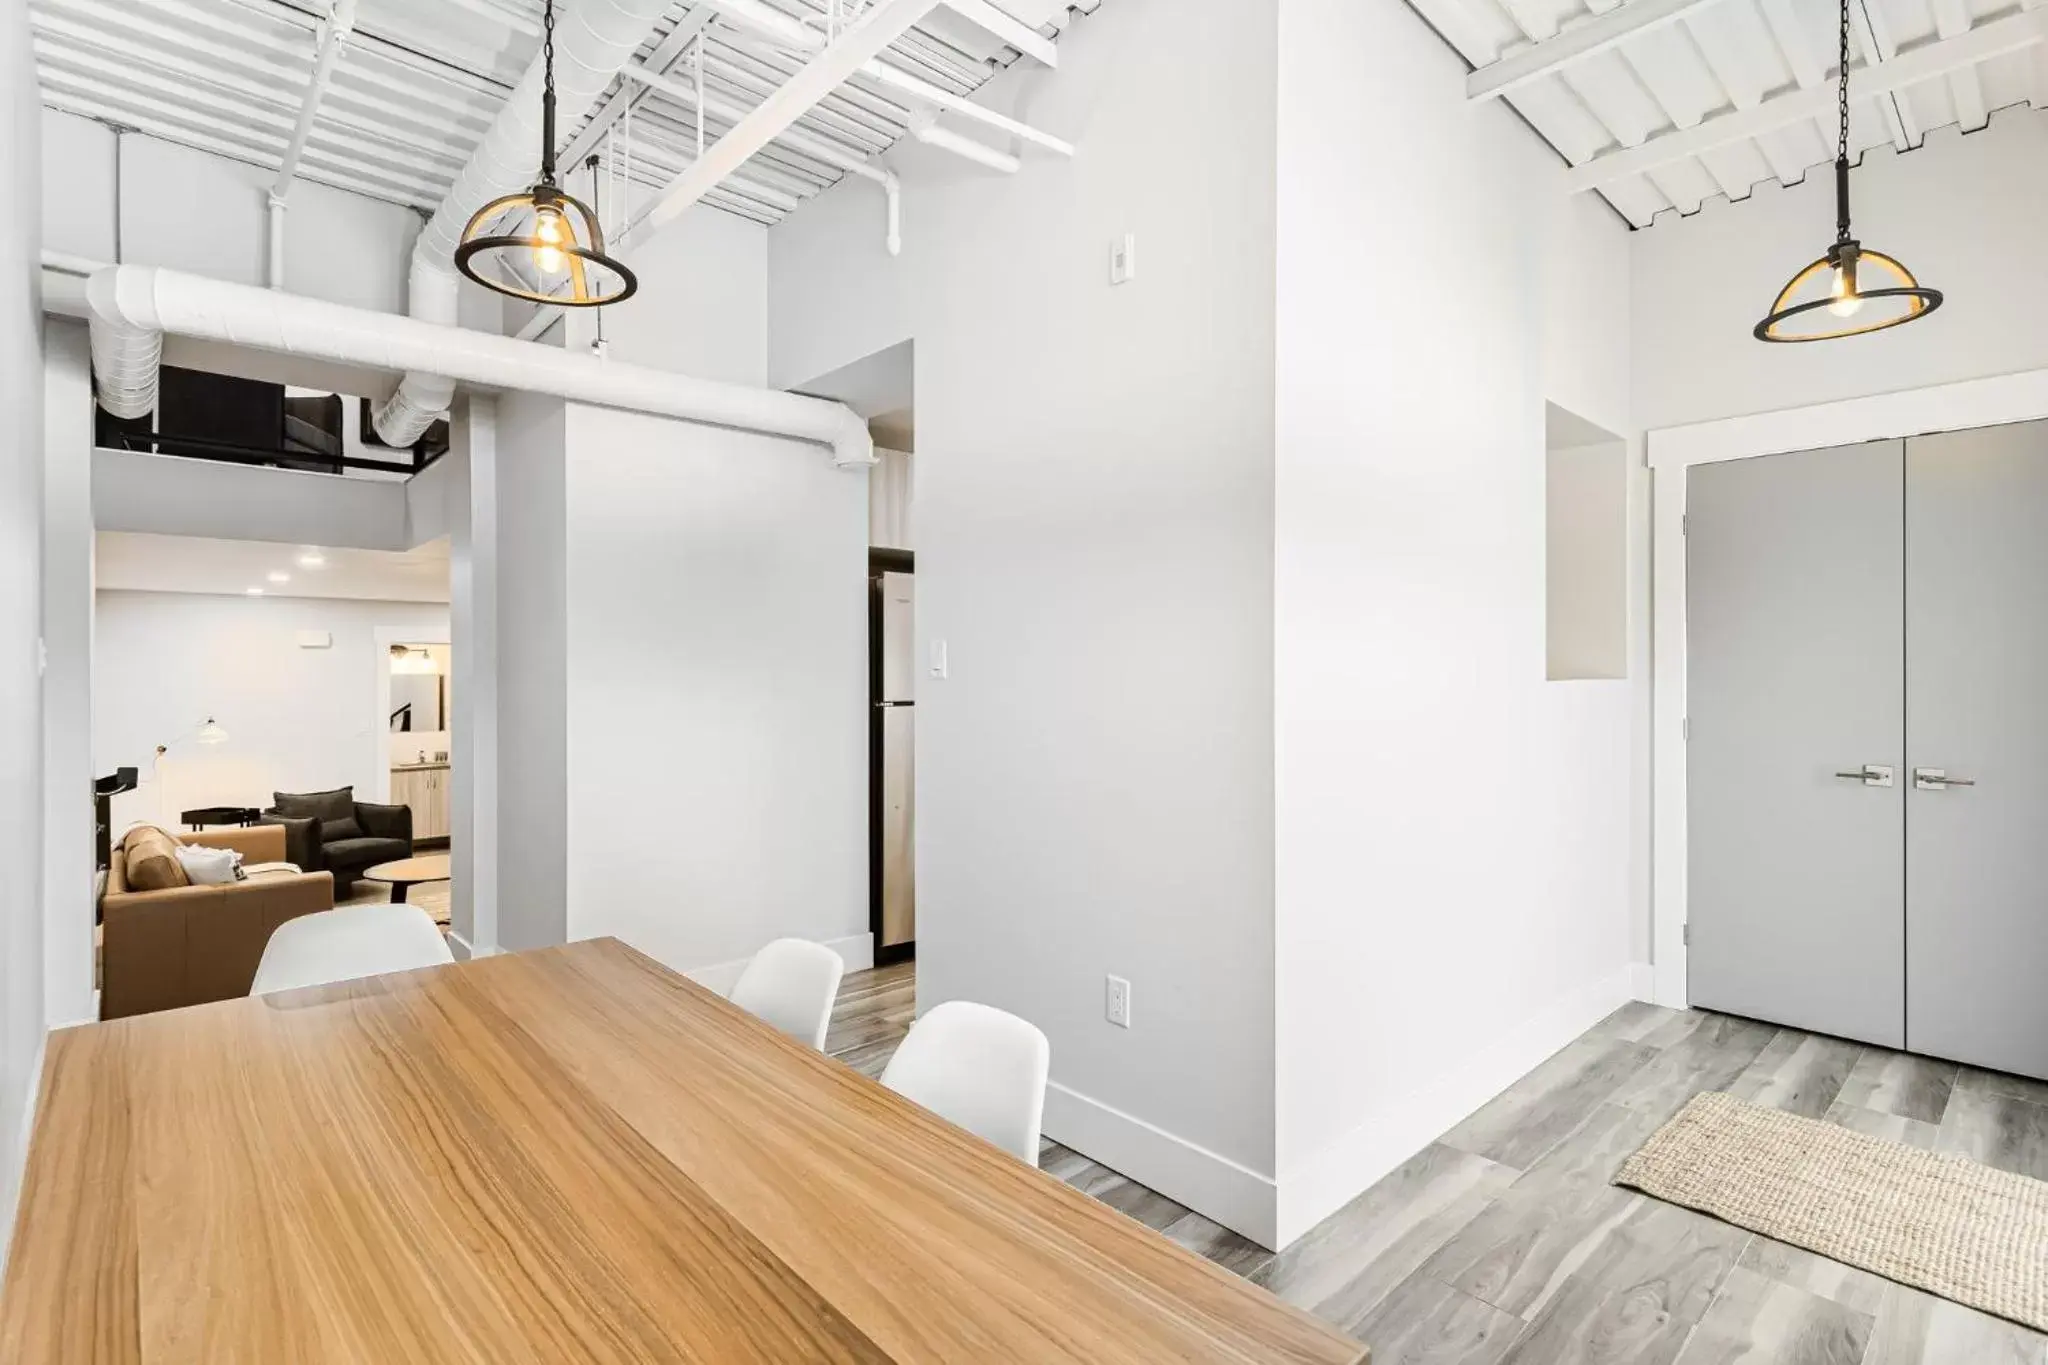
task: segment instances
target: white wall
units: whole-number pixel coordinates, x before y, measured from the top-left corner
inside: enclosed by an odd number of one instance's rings
[[[919,636],[949,643],[950,677],[920,680],[918,728],[919,1005],[970,997],[1022,1014],[1047,1031],[1053,1047],[1047,1130],[1152,1186],[1252,1227],[1272,1176],[1272,491],[1273,31],[1261,8],[1214,0],[1115,0],[1069,30],[1056,74],[1016,68],[977,97],[1080,144],[1072,161],[1031,152],[1010,179],[913,146],[891,155],[905,182],[903,256],[885,254],[874,185],[840,185],[770,231],[770,382],[796,386],[914,336]],[[1106,273],[1110,242],[1127,230],[1138,235],[1139,278],[1113,289]],[[1107,973],[1132,980],[1135,1027],[1119,1030],[1102,1017]]]
[[[51,317],[45,326],[43,592],[43,627],[46,652],[44,730],[45,984],[48,1013],[52,1023],[72,1023],[94,1018],[94,899],[96,865],[91,790],[93,771],[91,694],[95,537],[92,512],[90,444],[94,410],[91,397],[89,341],[84,324]]]
[[[1833,177],[1816,173],[1791,189],[1762,188],[1741,204],[1716,205],[1690,219],[1661,219],[1630,241],[1636,343],[1634,416],[1645,429],[1800,406],[2048,366],[2048,272],[2037,266],[2048,219],[2048,112],[2017,106],[1998,113],[1985,131],[1961,136],[1953,126],[1936,131],[1913,153],[1871,150],[1851,178],[1855,231],[1866,246],[1899,258],[1947,298],[1939,311],[1911,325],[1863,337],[1812,345],[1770,345],[1754,341],[1750,330],[1794,271],[1821,255],[1833,237]]]
[[[816,445],[575,405],[568,412],[567,538],[569,938],[615,935],[680,970],[741,961],[773,937],[798,936],[835,944],[855,967],[868,966],[866,477],[837,469]]]
[[[1629,985],[1632,695],[1628,683],[1545,683],[1545,397],[1617,432],[1629,432],[1626,231],[1618,219],[1563,193],[1561,163],[1505,108],[1466,103],[1463,65],[1407,6],[1289,0],[1280,7],[1276,458],[1277,1078],[1280,1238],[1296,1236],[1623,999]]]
[[[451,886],[451,930],[461,948],[473,954],[496,950],[500,851],[498,828],[500,754],[497,590],[496,399],[472,396],[457,406],[451,425],[451,451],[435,468],[448,468],[446,529],[450,540],[451,629],[455,673],[461,682],[452,699],[451,852],[455,874]]]
[[[37,135],[37,89],[25,0],[0,0],[0,87],[7,95],[0,139],[0,180],[15,189],[14,211],[0,215],[0,455],[0,863],[16,871],[0,885],[0,1221],[11,1236],[27,1127],[45,1030],[42,805],[42,687],[39,671],[43,441],[43,338],[37,242],[41,176]]]
[[[99,530],[148,532],[222,539],[403,551],[419,544],[411,538],[406,484],[91,447],[93,513]]]
[[[164,266],[243,283],[267,282],[267,195],[276,172],[136,133],[120,138],[119,247],[124,262]],[[289,292],[382,311],[403,311],[408,256],[421,219],[405,207],[301,180],[289,195],[285,288]],[[115,134],[96,121],[47,109],[39,111],[44,149],[43,247],[102,261],[116,259]]]
[[[311,791],[351,785],[368,798],[380,790],[388,772],[387,733],[376,721],[381,658],[376,630],[448,632],[449,612],[445,605],[278,597],[259,598],[107,590],[98,593],[93,664],[94,770],[104,774],[127,764],[140,768],[143,786],[111,803],[115,833],[134,820],[149,820],[175,827],[180,810],[214,803],[267,807],[275,791]],[[230,736],[219,745],[177,744],[151,779],[154,746],[188,734],[211,715]],[[303,649],[295,637],[304,630],[332,632],[331,648]]]
[[[716,380],[760,386],[766,378],[767,228],[700,203],[656,235],[620,249],[641,283],[637,295],[625,305],[602,310],[609,358]],[[595,335],[596,315],[570,311],[568,344],[573,348],[583,346]]]
[[[566,626],[566,406],[561,400],[516,393],[503,395],[496,403],[497,547],[496,559],[498,784],[497,945],[513,951],[565,942],[567,931],[568,664]],[[627,802],[641,795],[636,791],[619,794]]]

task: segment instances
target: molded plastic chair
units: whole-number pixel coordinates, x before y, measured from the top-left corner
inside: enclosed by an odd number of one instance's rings
[[[954,1001],[937,1006],[915,1022],[881,1075],[882,1084],[1036,1167],[1049,1062],[1049,1042],[1035,1025],[1004,1011],[974,1002]]]
[[[340,908],[302,916],[278,926],[267,942],[249,993],[253,996],[454,962],[453,954],[432,918],[419,907],[403,904],[375,904]]]
[[[822,1050],[845,961],[830,948],[806,940],[787,938],[771,942],[757,952],[731,990],[729,1000],[734,1004],[811,1047]]]

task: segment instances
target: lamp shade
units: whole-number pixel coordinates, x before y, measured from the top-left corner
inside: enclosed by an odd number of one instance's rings
[[[604,236],[596,214],[585,204],[545,179],[526,190],[485,203],[469,220],[455,255],[455,264],[465,276],[493,291],[532,302],[570,307],[593,307],[619,302],[635,294],[638,281],[630,269],[607,254]]]
[[[1834,339],[1887,329],[1913,320],[1940,306],[1944,296],[1937,290],[1920,285],[1909,269],[1893,257],[1863,248],[1854,239],[1833,244],[1824,256],[1801,269],[1778,293],[1767,316],[1756,324],[1753,333],[1757,339],[1772,342],[1802,342]]]
[[[218,744],[226,741],[229,737],[228,732],[212,718],[208,718],[194,735],[195,742],[202,744]]]

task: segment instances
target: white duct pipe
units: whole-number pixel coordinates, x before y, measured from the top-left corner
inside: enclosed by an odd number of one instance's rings
[[[165,333],[386,371],[417,371],[429,365],[452,381],[545,394],[573,401],[800,439],[830,447],[839,468],[865,468],[876,459],[864,421],[840,403],[616,363],[519,340],[152,267],[112,266],[93,273],[86,283],[96,386],[100,404],[124,419],[148,414],[155,406],[157,369]]]
[[[452,326],[457,320],[458,285],[452,257],[471,213],[495,196],[524,188],[538,176],[544,77],[543,59],[536,56],[417,240],[409,271],[409,312],[413,319]],[[669,6],[669,0],[577,0],[556,20],[557,127],[576,128]],[[374,418],[375,431],[387,445],[411,446],[449,407],[457,378],[426,370],[410,370]]]
[[[284,288],[284,246],[287,200],[299,163],[337,63],[355,26],[357,0],[333,0],[327,17],[320,26],[314,68],[293,133],[268,197],[269,219],[268,281],[271,288]]]

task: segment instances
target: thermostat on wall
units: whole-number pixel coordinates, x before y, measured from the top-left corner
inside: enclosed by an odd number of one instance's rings
[[[321,649],[330,648],[332,644],[332,636],[330,632],[309,630],[297,632],[297,642],[299,647],[309,649]]]

